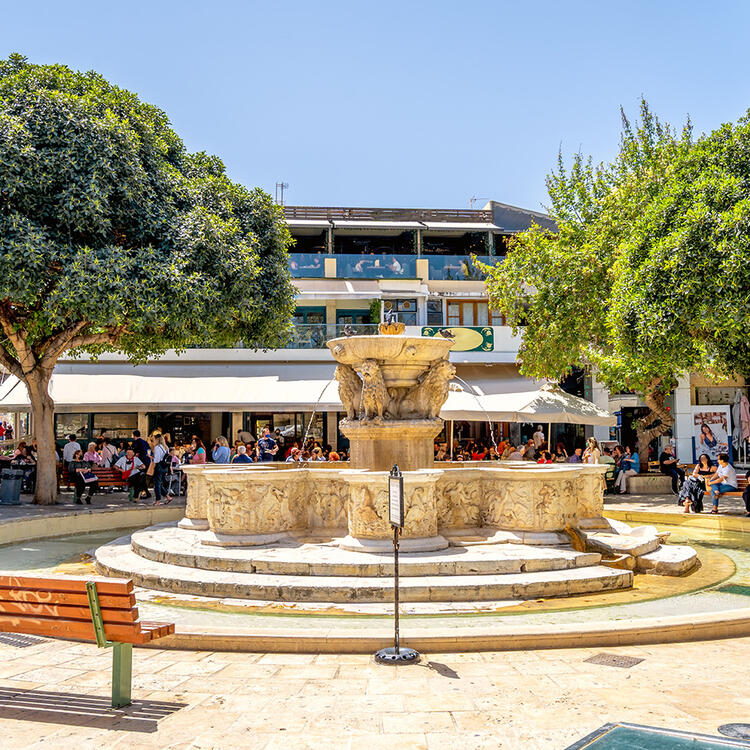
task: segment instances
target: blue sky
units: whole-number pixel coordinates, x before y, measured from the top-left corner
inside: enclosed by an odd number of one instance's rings
[[[536,209],[547,199],[544,181],[560,146],[567,155],[579,148],[599,159],[611,158],[617,146],[620,104],[634,115],[642,93],[661,117],[679,125],[689,113],[699,133],[742,116],[750,105],[749,57],[750,3],[690,0],[527,2],[312,2],[201,2],[164,0],[113,2],[4,1],[0,25],[0,57],[16,51],[39,63],[62,62],[77,69],[93,69],[165,110],[190,149],[219,154],[233,179],[273,191],[275,181],[288,181],[287,203],[325,205],[468,207],[472,195]]]

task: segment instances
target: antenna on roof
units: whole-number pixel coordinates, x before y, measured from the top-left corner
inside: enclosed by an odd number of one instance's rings
[[[487,198],[477,198],[476,196],[472,196],[469,201],[470,203],[470,207],[473,211],[475,202],[479,201],[480,200],[490,200]]]
[[[289,184],[284,182],[276,182],[275,185],[275,202],[280,205],[284,206],[284,191],[289,188]]]

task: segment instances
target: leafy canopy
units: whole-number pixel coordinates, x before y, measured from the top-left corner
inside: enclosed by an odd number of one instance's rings
[[[286,252],[291,240],[279,207],[260,189],[249,190],[228,180],[221,160],[205,153],[188,153],[163,112],[92,72],[80,73],[61,65],[32,65],[16,54],[0,63],[0,322],[7,336],[0,361],[7,366],[13,360],[50,365],[63,348],[82,347],[93,352],[116,348],[138,361],[169,348],[203,344],[228,345],[241,340],[249,347],[274,347],[284,343],[294,302]]]
[[[491,270],[487,285],[492,303],[506,313],[510,326],[525,328],[520,355],[523,371],[533,376],[560,377],[573,365],[596,366],[598,378],[612,389],[632,389],[649,397],[658,394],[660,403],[682,373],[695,369],[732,370],[743,366],[740,336],[727,349],[726,330],[733,327],[738,306],[744,306],[747,315],[748,270],[733,268],[744,258],[747,269],[747,225],[741,226],[740,217],[745,217],[750,147],[748,123],[726,127],[694,143],[689,122],[680,133],[658,120],[642,100],[639,123],[632,125],[624,115],[620,150],[614,162],[594,166],[591,160],[577,154],[568,170],[560,156],[557,170],[549,176],[550,213],[559,226],[556,234],[534,227],[518,236],[504,263]],[[726,154],[729,141],[734,142],[732,158]]]

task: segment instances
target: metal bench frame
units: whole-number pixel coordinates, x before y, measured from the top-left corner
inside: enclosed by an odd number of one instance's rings
[[[132,676],[132,653],[133,645],[129,643],[116,642],[108,641],[105,636],[104,625],[95,581],[87,581],[85,585],[89,603],[97,646],[101,648],[113,648],[111,704],[113,708],[120,708],[131,704]]]

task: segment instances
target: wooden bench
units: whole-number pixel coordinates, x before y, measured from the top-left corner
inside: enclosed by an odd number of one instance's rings
[[[132,580],[119,578],[50,576],[43,577],[2,575],[0,579],[0,631],[96,642],[100,648],[113,647],[112,707],[117,708],[131,704],[132,662],[132,644],[144,644],[174,633],[174,623],[139,621]]]
[[[99,487],[127,487],[127,480],[123,479],[121,470],[114,468],[105,468],[95,467],[90,470],[97,475],[98,483]],[[74,484],[70,474],[67,470],[61,467],[59,478],[59,486],[69,489],[74,488]]]
[[[726,492],[721,495],[721,497],[732,496],[742,496],[744,489],[747,487],[748,483],[747,477],[743,475],[737,474],[738,488],[736,491]]]

